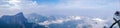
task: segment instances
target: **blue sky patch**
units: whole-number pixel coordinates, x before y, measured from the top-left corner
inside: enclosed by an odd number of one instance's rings
[[[60,1],[58,0],[32,0],[35,1],[39,4],[56,4]]]

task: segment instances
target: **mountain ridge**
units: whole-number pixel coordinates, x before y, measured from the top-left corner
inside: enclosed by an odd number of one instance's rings
[[[25,18],[23,13],[21,12],[15,15],[5,15],[0,18],[0,28],[47,28],[47,27],[33,23],[29,23],[27,20],[27,18]]]

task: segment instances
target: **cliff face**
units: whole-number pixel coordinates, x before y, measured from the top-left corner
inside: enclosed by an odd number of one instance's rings
[[[41,25],[39,25],[32,23],[28,23],[26,18],[24,16],[22,12],[21,12],[17,14],[12,16],[6,15],[2,16],[0,19],[0,28],[47,28]]]

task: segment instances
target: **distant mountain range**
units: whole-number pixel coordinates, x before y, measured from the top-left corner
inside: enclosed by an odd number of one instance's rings
[[[39,25],[35,23],[29,23],[27,19],[27,17],[26,19],[21,11],[20,13],[19,13],[15,15],[5,15],[0,18],[0,28],[48,28],[44,26],[43,25]]]
[[[54,20],[56,20],[58,18],[66,18],[66,16],[60,15],[56,15],[46,16],[35,13],[30,13],[32,14],[27,14],[26,17],[28,20],[28,22],[36,23],[43,22],[49,20],[49,21]]]
[[[92,18],[80,16],[72,16],[58,15],[45,16],[38,14],[34,13],[25,15],[24,17],[24,14],[21,12],[15,15],[5,15],[0,18],[0,28],[108,28],[111,23],[112,22],[109,22],[113,20],[107,19],[105,20],[104,18],[104,20],[100,18]],[[117,28],[116,26],[115,28]],[[25,18],[25,16],[26,16],[26,17]]]
[[[109,25],[112,23],[108,21],[113,21],[109,19],[104,20],[106,19],[96,18],[85,17],[79,16],[68,16],[62,15],[58,15],[44,16],[39,14],[33,13],[31,14],[26,15],[27,20],[30,22],[35,23],[40,25],[44,25],[50,28],[109,28]]]

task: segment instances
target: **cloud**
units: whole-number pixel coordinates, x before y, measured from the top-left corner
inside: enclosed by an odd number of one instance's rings
[[[110,2],[114,0],[61,0],[61,2],[55,6],[55,8],[62,9],[98,9],[102,8],[113,7],[115,5],[113,4],[118,4],[120,3],[112,2]],[[120,1],[115,0],[118,2]]]
[[[80,16],[69,16],[64,18],[57,18],[56,20],[51,20],[49,21],[49,20],[42,22],[38,23],[39,25],[44,25],[47,26],[51,24],[61,24],[65,22],[68,22],[68,21],[81,20],[81,18],[84,18]],[[81,17],[81,18],[80,17]]]
[[[98,28],[109,27],[109,25],[108,27],[109,23],[108,25],[106,21],[108,20],[104,20],[103,22],[103,20],[99,18],[97,18],[93,19],[95,18],[91,19],[85,20],[87,19],[83,20],[86,22],[84,23],[77,24],[76,28],[86,28],[84,27],[89,28]]]
[[[83,27],[88,27],[88,28],[103,28],[103,27],[109,27],[114,22],[111,18],[102,19],[102,18],[95,18],[95,17],[91,18],[90,17],[84,17],[84,16],[67,16],[66,18],[58,18],[56,20],[48,20],[43,22],[39,22],[38,24],[40,25],[44,25],[46,26],[49,27],[49,25],[51,25],[51,24],[61,24],[61,25],[67,22],[74,21],[74,22],[72,22],[71,24],[73,23],[75,25],[76,24],[76,28],[83,28]],[[78,19],[78,17],[80,18]],[[77,18],[77,19],[76,18]],[[69,24],[69,23],[68,24]],[[66,26],[67,26],[67,25]]]
[[[68,16],[65,18],[56,18],[56,20],[47,20],[43,22],[39,22],[38,24],[40,25],[44,25],[48,27],[52,24],[52,25],[57,24],[63,25],[64,24],[67,22],[75,21],[71,23],[69,24],[74,24],[76,27],[77,28],[86,28],[84,27],[93,28],[98,28],[109,27],[114,21],[110,18],[105,18],[107,19],[103,18],[105,19],[99,18],[92,17],[94,18],[80,16]],[[77,19],[76,18],[80,17],[81,18]],[[64,25],[67,26],[69,25]],[[68,24],[70,23],[66,23]],[[75,25],[75,24],[76,24],[77,25]],[[58,26],[59,28],[59,25]],[[71,26],[72,25],[70,25],[70,26]],[[61,27],[62,27],[62,26],[61,25]]]
[[[30,8],[38,8],[36,6],[38,5],[33,1],[29,1],[17,0],[1,0],[0,5],[0,11],[1,15],[13,15],[20,12],[25,12],[29,13],[27,11],[31,12],[32,9]],[[29,10],[28,11],[28,9],[29,9]]]
[[[42,11],[40,9],[41,13],[48,14],[48,15],[51,15],[52,14],[52,15],[55,15],[56,14],[57,15],[58,14],[58,15],[61,14],[61,15],[83,15],[83,16],[86,16],[87,15],[87,16],[102,16],[105,15],[107,17],[107,16],[111,16],[114,11],[119,10],[119,7],[118,7],[120,4],[119,4],[119,0],[60,0],[59,2],[56,3],[56,4],[47,4],[47,3],[44,3],[44,4],[39,4],[39,5],[42,5],[45,6],[42,8]],[[45,7],[45,8],[44,7]],[[41,8],[40,8],[41,9]],[[109,10],[108,10],[109,9]],[[39,13],[39,12],[38,13]],[[108,14],[109,13],[109,14]]]
[[[99,13],[103,13],[103,12],[105,13],[111,12],[115,11],[115,10],[119,10],[119,4],[120,6],[119,1],[120,0],[59,0],[56,2],[57,1],[49,2],[49,0],[46,4],[46,2],[42,2],[42,4],[40,1],[34,0],[36,1],[30,0],[1,0],[0,3],[0,11],[1,15],[8,14],[14,14],[20,12],[24,12],[24,14],[35,13],[43,14],[48,15],[56,15],[54,14],[58,15],[56,14],[60,15],[58,14],[65,15],[85,15],[87,12],[87,15],[91,15],[90,16],[95,13],[97,13],[96,15],[98,15],[98,13]],[[110,10],[114,10],[113,11],[112,11]],[[91,12],[94,11],[95,11],[95,12]],[[100,11],[100,12],[99,12],[96,11]],[[104,14],[106,15],[108,14]],[[102,12],[101,11],[104,11]]]
[[[64,22],[64,20],[62,20],[58,19],[58,20],[49,21],[45,21],[41,23],[39,23],[39,25],[43,25],[47,26],[51,24],[60,24]]]
[[[99,18],[96,18],[92,20],[97,21],[103,22],[106,21]]]

